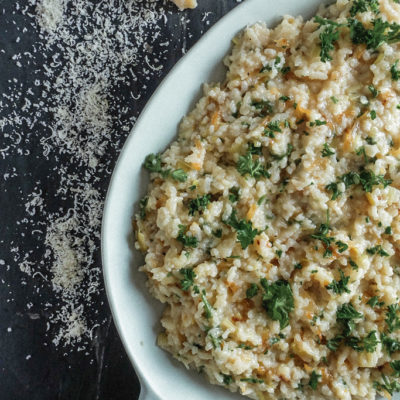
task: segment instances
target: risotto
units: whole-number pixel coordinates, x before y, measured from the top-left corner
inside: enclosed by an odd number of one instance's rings
[[[400,309],[399,305],[400,283],[400,79],[400,3],[392,0],[340,0],[329,7],[321,7],[317,16],[306,23],[301,17],[286,16],[273,31],[262,22],[249,27],[233,39],[233,52],[226,58],[227,76],[223,83],[205,85],[204,95],[190,114],[181,123],[178,137],[163,154],[148,154],[143,165],[150,171],[151,182],[134,221],[137,248],[145,254],[145,263],[140,269],[147,274],[149,291],[165,305],[158,344],[185,365],[206,375],[210,382],[255,399],[375,399],[377,393],[389,397],[400,388]]]

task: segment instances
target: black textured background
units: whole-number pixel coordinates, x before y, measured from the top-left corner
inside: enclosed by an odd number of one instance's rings
[[[26,277],[18,268],[18,253],[32,250],[32,258],[38,262],[42,259],[44,248],[41,238],[33,237],[27,226],[15,224],[26,216],[24,200],[39,181],[47,204],[57,209],[61,206],[59,197],[55,197],[51,171],[57,164],[56,158],[43,159],[39,141],[44,128],[39,122],[30,128],[23,123],[18,128],[24,138],[26,129],[31,131],[29,141],[21,142],[21,151],[30,150],[29,157],[20,155],[14,150],[9,157],[0,159],[0,177],[9,172],[11,177],[0,181],[0,259],[5,259],[6,265],[0,265],[0,400],[42,400],[137,399],[140,389],[138,381],[122,346],[112,321],[104,290],[100,288],[99,301],[100,319],[105,321],[97,330],[93,340],[84,351],[77,351],[76,347],[54,347],[46,334],[46,320],[48,316],[42,306],[47,301],[56,305],[57,300],[50,286],[42,285],[39,294],[36,290],[35,279]],[[40,40],[33,18],[19,11],[15,0],[0,0],[0,118],[21,105],[8,100],[2,95],[12,86],[22,91],[34,86],[32,81],[40,75],[41,56],[36,54],[35,61],[23,63],[22,68],[16,68],[11,56],[29,49]],[[146,80],[147,88],[139,101],[134,102],[126,94],[126,90],[117,87],[112,90],[113,101],[117,107],[130,107],[129,117],[138,115],[149,97],[165,75],[182,55],[182,48],[188,49],[222,16],[238,4],[236,0],[199,0],[199,8],[183,12],[189,21],[185,24],[180,23],[182,14],[172,5],[164,6],[171,12],[162,35],[170,40],[169,60],[162,70]],[[6,126],[3,130],[0,125],[0,149],[6,147],[15,131]],[[105,176],[97,185],[104,197],[108,185],[109,176]],[[19,10],[27,8],[34,14],[34,9],[28,0],[19,0]],[[135,86],[140,90],[142,78],[138,67],[139,84]],[[44,113],[41,123],[52,117]],[[96,255],[96,261],[100,266],[100,249]],[[115,162],[118,154],[107,154]],[[29,34],[20,35],[25,26]],[[40,95],[41,88],[37,86],[35,94]],[[151,56],[157,58],[157,47]],[[16,42],[17,36],[21,36],[21,42]],[[31,308],[27,309],[27,303],[32,303]],[[12,252],[17,246],[19,251]],[[43,54],[43,60],[49,55]]]

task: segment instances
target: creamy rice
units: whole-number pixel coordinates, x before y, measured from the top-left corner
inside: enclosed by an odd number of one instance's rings
[[[397,310],[400,290],[400,190],[399,162],[400,98],[400,54],[395,29],[400,20],[400,5],[393,0],[369,1],[339,0],[336,4],[320,9],[318,15],[328,19],[304,21],[287,15],[273,31],[262,22],[249,27],[234,39],[232,53],[225,60],[228,71],[225,83],[205,85],[203,98],[181,124],[178,139],[161,155],[147,157],[145,164],[152,172],[148,192],[135,219],[136,247],[145,253],[145,265],[140,269],[147,274],[150,292],[166,306],[161,321],[163,328],[157,343],[187,366],[205,374],[211,382],[255,399],[374,399],[378,393],[388,396],[399,387],[396,378],[400,367],[400,314]],[[384,36],[375,37],[382,21],[390,21],[391,27],[383,25]]]

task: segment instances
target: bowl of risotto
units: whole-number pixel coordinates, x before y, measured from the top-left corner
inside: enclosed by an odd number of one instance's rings
[[[117,327],[142,382],[143,396],[150,398],[232,399],[241,395],[254,399],[357,399],[396,398],[400,385],[400,98],[400,3],[395,0],[340,0],[323,4],[318,1],[287,2],[276,4],[258,0],[249,0],[220,21],[173,70],[150,101],[127,142],[116,167],[107,198],[103,226],[103,262],[107,290]],[[206,82],[195,106],[191,106],[201,82]]]

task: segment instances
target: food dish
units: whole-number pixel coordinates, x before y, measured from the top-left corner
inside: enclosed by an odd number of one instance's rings
[[[327,124],[322,123],[326,120],[319,119],[315,117],[312,119],[308,119],[307,123],[309,124],[312,123],[315,125],[311,125],[308,127],[316,129],[317,127],[321,130],[324,126],[328,124],[326,123]],[[343,251],[344,254],[347,251],[349,251],[349,249],[345,249],[345,246],[343,245],[347,244],[338,236],[337,241],[335,238],[335,250],[338,251],[339,254],[342,249]],[[333,293],[335,291],[334,287],[336,286],[331,282],[336,281],[337,285],[342,286],[344,285],[344,283],[346,276],[338,276],[337,278],[336,276],[334,280],[332,276],[332,281],[330,281],[330,284],[332,284],[332,289]],[[231,223],[225,224],[227,225],[240,225],[241,219],[236,221],[235,223],[234,218],[232,215],[232,213],[231,212],[228,216],[227,214],[227,219],[225,219],[225,221],[229,221],[229,218]],[[325,223],[321,220],[320,224],[312,227],[312,228],[319,229],[325,229],[327,224]],[[319,231],[313,233],[314,236],[323,235],[321,236],[325,235],[325,237],[327,232],[325,232],[325,233],[321,231],[320,233]],[[380,247],[382,248],[376,248],[376,249],[375,253],[377,253],[383,251],[385,252],[386,251],[384,247]],[[325,148],[325,147],[320,151],[324,150],[328,153],[330,148],[331,150],[331,152],[334,147],[333,144],[332,146],[328,146],[328,149]],[[354,185],[361,185],[362,187],[362,189],[365,189],[362,183],[362,181],[360,181],[358,182],[353,182]],[[386,184],[387,182],[380,181],[379,183],[383,183],[382,188],[383,189],[384,189],[383,186],[392,186],[388,183],[389,184]],[[315,273],[311,270],[309,271],[310,278],[311,280],[311,275],[312,275],[319,274],[317,273],[319,272]],[[287,156],[289,155],[287,153],[286,156],[285,155],[282,159],[277,161],[281,161],[285,158],[291,158]],[[333,226],[332,217],[330,214],[330,222],[331,226]],[[179,170],[181,168],[176,168],[176,164],[173,165],[173,166],[175,170]],[[281,321],[280,320],[278,324],[279,326],[278,330],[280,331],[281,323]],[[389,177],[383,177],[379,179],[384,179],[389,180]],[[182,230],[182,235],[186,235],[187,237],[187,232],[185,231],[184,233]],[[311,238],[315,240],[319,240],[321,239],[317,237]],[[332,246],[330,246],[327,246],[324,250],[324,254],[327,249]],[[272,124],[271,127],[268,127],[273,133],[274,131],[272,128]],[[245,247],[247,248],[249,246],[243,246],[243,245],[241,242],[240,245],[241,247]],[[313,137],[313,134],[310,132],[308,136]],[[360,156],[360,157],[364,157],[364,155],[361,151]],[[359,266],[358,265],[358,270],[362,270],[363,268]],[[365,157],[371,157],[371,155],[365,154]],[[315,396],[313,393],[311,393],[309,398],[313,398],[310,396]],[[293,312],[293,310],[289,310],[289,314]],[[304,269],[300,270],[303,272],[307,272],[305,268],[304,271],[302,270]],[[264,65],[262,65],[260,69],[264,68]],[[351,162],[355,162],[352,157]],[[330,201],[339,201],[336,199],[332,200]],[[295,152],[293,151],[289,152],[291,153],[290,155]],[[375,173],[375,176],[377,176],[380,174]],[[203,300],[203,305],[206,304],[205,300],[204,302]],[[320,246],[319,250],[321,251],[322,247]],[[372,193],[373,192],[365,191],[368,193]],[[375,90],[379,90],[379,89],[375,87]],[[258,231],[262,229],[260,228],[259,230],[258,228],[256,230]],[[282,249],[277,249],[277,252],[280,252],[278,251]],[[322,243],[326,243],[322,240],[321,241]],[[336,104],[333,100],[331,101],[335,104]],[[367,144],[372,146],[374,145],[372,144]],[[365,181],[365,176],[363,177],[364,181]],[[348,200],[345,199],[345,202],[349,201]],[[194,213],[199,212],[195,210]],[[236,230],[235,226],[232,227]],[[373,118],[374,121],[377,118]],[[280,127],[278,128],[282,130],[282,128]],[[260,159],[260,161],[265,161],[261,159]],[[243,182],[244,185],[247,182]],[[177,236],[178,234],[179,236],[179,232],[177,232]],[[373,247],[377,247],[375,246],[374,246],[370,248],[372,249]],[[180,290],[182,290],[182,287],[180,287]],[[320,299],[314,299],[315,301]],[[338,151],[341,149],[337,148]],[[239,349],[242,350],[247,350],[245,349]],[[260,147],[256,145],[255,147]],[[362,398],[367,398],[366,396]],[[271,122],[275,122],[273,121],[268,121]],[[328,135],[329,139],[331,138]],[[233,261],[236,262],[236,259]],[[342,281],[341,285],[340,282],[340,281]],[[285,325],[285,322],[282,324]],[[287,328],[284,326],[283,327],[283,328]],[[318,374],[318,372],[314,373],[317,374]],[[280,132],[278,133],[282,133],[284,132]],[[281,136],[285,136],[287,135],[283,135]],[[364,149],[365,151],[365,147],[364,145]],[[282,157],[278,157],[276,158],[280,158]],[[198,160],[194,160],[192,161],[196,161]],[[257,197],[261,197],[263,196],[259,196]],[[331,235],[328,237],[332,237]],[[385,257],[384,255],[381,257]],[[261,289],[259,288],[259,290],[263,290]],[[278,132],[275,131],[277,134]],[[340,184],[341,182],[337,183]],[[274,68],[271,69],[274,70]],[[255,107],[255,105],[252,106]],[[369,114],[370,116],[372,115],[370,114]],[[239,161],[239,160],[240,159],[236,160]],[[340,175],[341,176],[345,174]],[[320,176],[316,177],[319,178],[319,177]],[[256,199],[259,200],[259,199],[260,198]],[[223,232],[224,234],[226,233],[224,232]],[[337,236],[336,233],[335,236]],[[174,236],[175,238],[176,236],[176,235]],[[346,296],[346,294],[343,295]],[[252,377],[248,378],[251,379],[251,378]],[[276,62],[276,57],[275,60]],[[282,69],[283,65],[281,68]],[[244,154],[243,157],[245,156]],[[348,164],[351,165],[353,164]],[[360,178],[359,176],[358,179]],[[332,188],[334,187],[333,185]],[[346,196],[341,196],[344,197]],[[276,228],[275,226],[274,229]],[[317,251],[316,249],[315,252]],[[293,307],[288,307],[291,308]],[[283,339],[285,338],[280,338]],[[317,379],[318,381],[318,376]],[[280,97],[282,97],[281,95]],[[287,128],[286,126],[285,128]],[[307,136],[306,134],[305,136]],[[315,134],[314,136],[316,136]],[[360,147],[362,147],[361,145]],[[275,152],[274,154],[276,154]],[[332,156],[331,154],[330,156]],[[345,156],[344,158],[346,158]],[[347,163],[346,165],[348,165]],[[361,184],[359,183],[361,182]],[[377,186],[379,186],[378,184]],[[241,209],[240,211],[242,211]],[[249,219],[251,219],[250,217]],[[324,228],[323,226],[324,224]],[[254,237],[253,239],[255,239]],[[336,248],[337,246],[337,250]],[[336,308],[338,308],[337,306]],[[335,311],[337,311],[336,309]],[[211,312],[213,312],[212,310]],[[352,348],[351,350],[353,350]],[[248,349],[247,351],[249,351]],[[314,397],[316,398],[318,397]],[[317,122],[318,121],[320,122]],[[297,222],[296,223],[297,225]],[[336,226],[335,227],[336,229]],[[278,254],[279,256],[279,253]],[[342,279],[339,279],[340,278]],[[328,284],[329,286],[329,283]],[[324,286],[325,288],[325,285]],[[207,300],[208,302],[208,299]],[[267,311],[268,313],[268,310]],[[279,336],[279,333],[278,334]],[[283,343],[283,340],[282,341]]]

